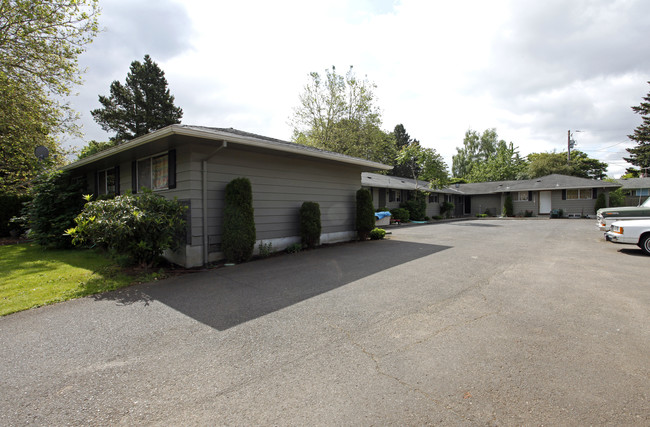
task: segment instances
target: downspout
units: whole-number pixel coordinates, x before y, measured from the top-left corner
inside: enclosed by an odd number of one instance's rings
[[[208,161],[212,159],[220,150],[227,147],[227,142],[222,140],[222,145],[215,150],[207,157],[202,162],[202,211],[203,249],[203,266],[206,266],[208,262],[208,248],[209,244],[208,235]]]

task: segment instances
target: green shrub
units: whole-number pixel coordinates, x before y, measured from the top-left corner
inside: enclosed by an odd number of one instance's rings
[[[374,229],[370,231],[369,235],[371,240],[379,240],[384,238],[386,234],[386,230],[379,228],[374,228]]]
[[[412,220],[422,220],[426,214],[426,201],[424,197],[417,192],[414,199],[408,200],[400,205],[401,208],[406,208],[409,212],[409,218]]]
[[[55,171],[44,174],[38,177],[33,189],[33,198],[25,208],[27,227],[31,229],[29,237],[41,245],[50,248],[68,248],[72,246],[71,239],[65,235],[66,230],[75,225],[75,218],[82,210],[86,202],[83,196],[85,186],[83,182],[71,183],[68,172]]]
[[[617,188],[616,190],[612,191],[609,192],[609,207],[618,207],[625,206],[625,197],[624,190],[621,188]]]
[[[271,256],[273,253],[272,243],[271,242],[265,243],[261,240],[258,246],[259,255],[264,258]]]
[[[390,210],[388,208],[384,206],[385,207],[381,207],[375,210],[375,212],[385,212]]]
[[[403,208],[398,208],[391,210],[391,219],[396,220],[400,220],[398,221],[404,222],[408,221],[410,218],[410,214],[408,210]]]
[[[513,203],[511,196],[508,195],[505,199],[503,210],[504,215],[507,217],[512,217],[514,212]]]
[[[560,219],[561,218],[564,216],[564,211],[563,209],[559,209],[558,214]]]
[[[150,190],[143,189],[142,193],[135,195],[128,193],[111,199],[88,202],[76,220],[77,226],[67,231],[75,245],[97,245],[105,247],[114,258],[122,265],[138,264],[143,267],[152,267],[166,249],[176,250],[184,239],[185,223],[183,216],[186,207],[176,200],[168,200],[154,193]]]
[[[304,202],[300,209],[300,234],[302,242],[307,248],[313,248],[318,244],[321,233],[321,217],[319,204],[315,202]]]
[[[433,218],[435,220],[441,220],[444,218],[440,215],[434,215]]]
[[[524,214],[524,217],[533,217],[533,211],[527,210],[526,210]]]
[[[302,249],[302,244],[300,243],[293,243],[286,248],[286,251],[291,254],[297,253],[301,251]]]
[[[250,259],[253,253],[256,239],[256,232],[254,218],[254,211],[252,201],[252,187],[249,179],[245,178],[236,178],[227,185],[225,191],[225,201],[222,232],[222,250],[227,261],[238,263]]]
[[[11,219],[15,217],[19,217],[23,208],[23,204],[31,200],[30,196],[11,194],[0,194],[0,237],[8,236],[11,231],[15,230],[20,232],[25,231],[20,229],[20,227],[11,222]]]
[[[486,214],[478,214],[477,212],[476,217],[480,218],[484,218],[489,216]]]
[[[594,209],[597,211],[602,208],[607,208],[606,197],[604,193],[599,193],[596,200]]]
[[[366,189],[361,188],[356,192],[356,228],[358,236],[360,240],[366,240],[370,232],[375,226],[374,206],[373,206],[371,193]]]
[[[454,212],[455,206],[453,203],[445,201],[441,205],[440,210],[440,214],[445,217],[450,218]]]
[[[427,216],[425,216],[424,219],[425,221],[429,221],[431,218]]]

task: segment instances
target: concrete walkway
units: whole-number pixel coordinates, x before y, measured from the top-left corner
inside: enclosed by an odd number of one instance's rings
[[[650,316],[649,257],[642,256],[640,250],[604,242],[593,220],[493,221],[482,220],[391,229],[390,240],[341,245],[185,276],[0,318],[0,425],[467,425],[650,425]]]

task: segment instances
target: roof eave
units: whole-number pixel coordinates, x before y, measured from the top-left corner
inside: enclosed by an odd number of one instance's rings
[[[309,151],[288,145],[274,144],[251,137],[237,135],[215,130],[208,131],[176,125],[171,125],[161,129],[98,153],[65,166],[61,169],[70,169],[86,165],[97,161],[171,135],[179,135],[220,141],[224,140],[232,143],[258,148],[316,158],[359,166],[371,170],[389,170],[393,167],[380,163],[337,154],[324,151]]]

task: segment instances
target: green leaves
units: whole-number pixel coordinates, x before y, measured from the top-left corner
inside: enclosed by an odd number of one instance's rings
[[[642,116],[642,123],[635,129],[633,134],[627,136],[629,139],[637,143],[637,147],[627,148],[625,149],[630,153],[630,157],[623,159],[631,164],[645,170],[646,174],[650,165],[650,92],[643,98],[645,102],[641,102],[640,106],[633,106],[632,108],[635,113]]]
[[[75,245],[104,245],[112,254],[119,254],[122,258],[126,257],[130,263],[136,263],[142,266],[152,266],[165,249],[177,249],[182,241],[186,223],[183,218],[185,207],[175,200],[168,200],[146,189],[139,195],[128,194],[117,196],[111,200],[101,200],[87,203],[82,212],[75,220],[77,226],[67,231]]]
[[[110,96],[99,96],[99,100],[103,107],[90,112],[96,121],[106,131],[116,131],[113,141],[117,143],[130,140],[169,125],[179,123],[183,115],[182,108],[174,106],[174,97],[170,93],[164,73],[149,55],[145,55],[143,63],[132,61],[125,85],[116,80],[110,84]]]
[[[310,81],[299,96],[300,104],[294,111],[291,121],[294,131],[294,142],[369,160],[391,163],[395,153],[395,143],[381,128],[381,116],[379,108],[374,105],[375,99],[374,90],[377,86],[365,79],[360,80],[356,77],[351,66],[345,75],[337,74],[335,67],[326,70],[324,78],[317,72],[310,73]]]
[[[34,155],[34,148],[42,144],[50,150],[49,162],[60,162],[63,157],[56,137],[63,133],[77,133],[78,129],[75,123],[76,115],[61,99],[69,95],[72,86],[81,82],[80,72],[77,62],[77,57],[98,32],[97,17],[99,9],[97,0],[65,0],[54,2],[39,0],[3,0],[0,4],[0,189],[23,193],[30,182],[47,164],[39,163]]]

